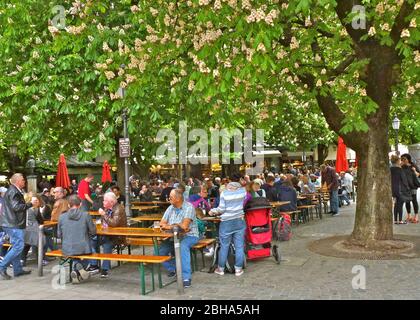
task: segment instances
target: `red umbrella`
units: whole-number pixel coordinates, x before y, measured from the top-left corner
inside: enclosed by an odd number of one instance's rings
[[[111,182],[112,182],[112,180],[110,170],[110,166],[106,160],[103,164],[102,179],[101,178],[102,183]]]
[[[340,136],[338,140],[338,145],[336,157],[336,164],[335,169],[336,167],[336,172],[338,173],[342,171],[347,171],[349,167],[348,166],[348,162],[346,156],[346,146],[342,138]]]
[[[63,153],[62,155],[61,153],[58,165],[58,168],[56,180],[56,187],[61,187],[66,188],[70,187],[70,181],[66,164],[66,161]]]

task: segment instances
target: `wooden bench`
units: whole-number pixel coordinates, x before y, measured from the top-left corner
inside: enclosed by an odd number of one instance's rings
[[[72,264],[71,262],[73,259],[88,260],[104,260],[126,262],[139,263],[139,268],[141,284],[141,294],[145,295],[155,290],[154,273],[154,269],[155,265],[158,265],[158,272],[159,288],[163,287],[161,276],[160,265],[164,262],[168,261],[172,258],[169,256],[145,255],[110,254],[98,253],[88,255],[70,256],[64,256],[61,250],[46,252],[46,256],[57,257],[61,258],[60,266],[61,265],[67,262],[70,262],[70,272]],[[145,273],[144,268],[145,265],[151,265],[152,290],[146,291]]]
[[[313,204],[309,205],[302,205],[297,207],[303,214],[304,222],[306,219],[306,217],[309,221],[309,214],[310,216],[310,217],[313,221],[313,209],[316,208],[316,205],[312,205]]]
[[[128,248],[128,253],[131,254],[131,246],[141,246],[143,249],[143,254],[145,254],[145,247],[153,247],[154,245],[154,243],[153,238],[141,237],[143,238],[127,238],[126,241]],[[159,245],[161,242],[162,241],[157,241],[157,245]],[[155,248],[155,255],[156,254],[159,252],[156,252],[157,248]]]
[[[203,269],[205,266],[204,249],[210,245],[215,244],[216,240],[217,239],[210,238],[212,239],[203,239],[199,240],[197,244],[193,245],[191,248],[191,254],[192,260],[191,258],[192,264],[192,271],[198,271],[198,266],[196,254],[197,254],[197,251],[200,251],[202,258]]]

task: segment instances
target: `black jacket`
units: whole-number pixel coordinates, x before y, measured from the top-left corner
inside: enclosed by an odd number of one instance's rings
[[[270,201],[277,201],[277,195],[275,187],[270,185],[266,183],[267,184],[263,184],[261,188],[262,189],[264,190],[266,194],[266,198]]]
[[[26,204],[24,198],[23,194],[13,185],[11,185],[8,190],[5,194],[4,199],[4,210],[3,214],[1,218],[1,226],[11,228],[25,229],[26,225],[26,211],[33,205],[30,203]]]
[[[294,188],[283,185],[282,184],[279,188],[278,201],[288,201],[291,203],[282,206],[281,205],[279,210],[283,212],[290,211],[296,211],[297,209],[297,194],[295,189]]]
[[[407,166],[403,165],[402,168],[407,178],[408,182],[408,184],[411,190],[417,190],[420,186],[416,175],[413,170],[411,165]]]
[[[391,179],[392,197],[399,198],[401,198],[403,202],[404,201],[410,201],[411,199],[411,192],[407,177],[404,170],[402,168],[398,167],[392,167],[390,168],[391,172]]]

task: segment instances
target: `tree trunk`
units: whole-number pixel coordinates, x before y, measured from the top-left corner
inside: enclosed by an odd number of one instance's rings
[[[367,146],[357,151],[359,162],[357,177],[357,197],[356,214],[354,228],[351,237],[352,240],[360,241],[367,245],[372,241],[377,240],[389,240],[393,238],[392,207],[392,200],[390,183],[391,179],[388,158],[389,147],[388,140],[387,127],[383,126],[378,128],[371,128],[367,136]]]
[[[391,182],[388,154],[390,150],[388,132],[392,94],[391,88],[395,77],[393,73],[396,58],[385,48],[371,48],[370,52],[374,57],[369,64],[365,78],[367,85],[367,93],[379,106],[375,113],[367,117],[367,123],[370,129],[366,134],[362,134],[363,140],[354,143],[359,160],[357,183],[358,196],[356,210],[356,218],[353,232],[351,236],[352,240],[360,241],[367,246],[376,240],[391,240],[393,236],[393,224]]]
[[[318,154],[318,165],[319,165],[323,164],[325,160],[328,155],[328,150],[329,150],[328,146],[322,145],[323,144],[318,144],[317,148]]]

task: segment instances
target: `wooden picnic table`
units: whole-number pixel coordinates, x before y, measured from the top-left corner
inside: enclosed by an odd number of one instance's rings
[[[110,236],[117,236],[140,237],[145,237],[152,238],[155,255],[159,255],[158,244],[158,239],[166,239],[174,237],[174,234],[171,232],[166,232],[159,229],[157,230],[153,228],[138,228],[122,227],[114,228],[108,227],[103,229],[101,225],[97,225],[97,235]],[[177,237],[174,241],[175,260],[177,264],[181,262],[180,252],[179,248],[180,244]],[[182,272],[181,268],[177,268],[177,274],[178,292],[183,292],[182,276]]]
[[[100,216],[100,215],[99,211],[88,211],[89,215],[94,216]]]
[[[111,227],[103,228],[102,225],[97,225],[97,235],[112,236],[118,236],[141,237],[163,238],[165,239],[173,237],[173,233],[168,233],[160,230],[156,231],[152,228],[141,228],[123,227],[119,227],[113,228]]]
[[[147,205],[149,206],[143,205],[134,205],[130,208],[134,210],[144,211],[148,211],[157,209],[161,208],[159,206]]]
[[[130,203],[135,206],[142,206],[153,205],[157,206],[162,205],[171,205],[171,203],[170,202],[158,201],[142,201],[144,202],[138,201],[134,201]]]
[[[45,221],[42,225],[45,227],[43,228],[50,227],[58,225],[58,222],[57,221]]]
[[[200,220],[207,221],[216,223],[220,223],[221,222],[221,218],[215,217],[211,217],[212,216],[208,217],[204,217]],[[277,220],[280,218],[278,217],[271,217],[270,219],[272,222]]]
[[[162,219],[163,215],[164,214],[150,214],[150,215],[134,217],[135,218],[131,218],[131,221],[139,222],[150,221],[160,221]]]
[[[274,207],[279,207],[283,205],[290,204],[290,201],[277,201],[273,202],[270,202],[271,206]]]

